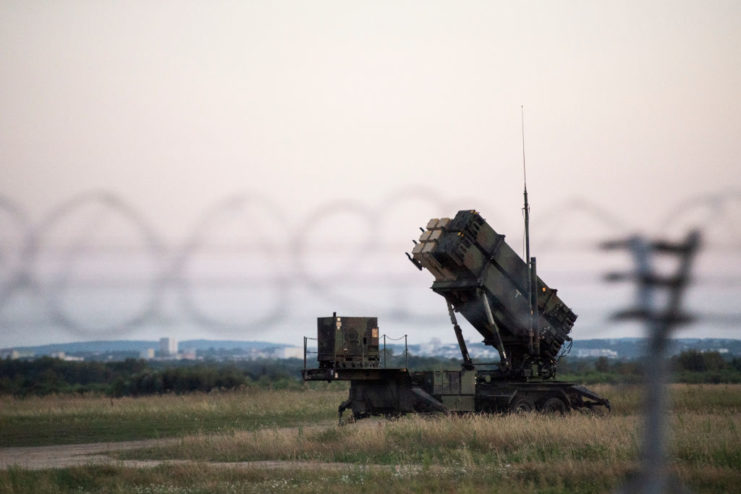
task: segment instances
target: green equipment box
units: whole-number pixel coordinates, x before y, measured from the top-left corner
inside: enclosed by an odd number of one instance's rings
[[[379,366],[379,334],[377,317],[345,317],[334,315],[330,317],[321,317],[317,319],[318,352],[318,359],[321,368],[374,368]]]

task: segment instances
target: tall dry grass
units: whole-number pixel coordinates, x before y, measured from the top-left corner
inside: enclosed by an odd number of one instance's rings
[[[534,462],[594,461],[610,463],[631,461],[637,458],[640,445],[642,421],[636,416],[595,417],[574,414],[564,417],[549,417],[536,414],[503,416],[428,417],[412,416],[395,421],[373,421],[345,427],[307,427],[266,429],[222,435],[200,435],[183,438],[178,445],[126,453],[127,458],[179,458],[197,460],[236,461],[261,460],[308,460],[392,464],[420,464],[457,465],[468,462],[472,464],[508,464]],[[716,415],[690,413],[671,417],[673,459],[689,464],[729,467],[741,465],[741,416],[737,414]]]
[[[307,425],[291,428],[272,428],[228,434],[199,435],[183,438],[177,445],[154,449],[125,452],[125,458],[179,458],[197,461],[212,460],[228,462],[262,460],[325,462],[342,462],[361,469],[369,465],[388,465],[397,476],[407,476],[405,482],[388,483],[389,476],[371,469],[362,474],[367,481],[374,479],[387,489],[365,489],[366,492],[424,492],[428,491],[495,492],[604,492],[615,488],[630,473],[638,469],[643,423],[640,388],[620,388],[604,385],[597,391],[610,397],[617,412],[604,417],[574,413],[561,417],[536,414],[512,415],[426,416],[412,415],[393,421],[369,420],[343,427]],[[696,492],[730,492],[741,484],[741,385],[676,385],[671,387],[672,407],[668,419],[671,430],[670,463],[674,473]],[[327,472],[323,491],[335,492],[337,476]]]

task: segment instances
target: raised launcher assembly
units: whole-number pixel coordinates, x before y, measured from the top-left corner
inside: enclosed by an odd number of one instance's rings
[[[436,277],[431,289],[445,298],[466,366],[471,365],[454,312],[460,312],[484,338],[484,343],[496,348],[500,355],[499,373],[512,378],[553,377],[556,370],[558,354],[565,342],[571,340],[568,335],[577,317],[559,298],[556,290],[548,287],[535,273],[535,260],[531,259],[532,269],[505,243],[504,237],[493,230],[476,211],[459,211],[454,218],[431,219],[412,252],[411,260],[421,271],[424,267]]]
[[[609,401],[584,387],[554,380],[559,354],[577,317],[535,273],[535,259],[528,265],[504,242],[504,236],[497,233],[474,211],[459,211],[453,220],[447,218],[430,220],[409,258],[420,269],[427,269],[436,277],[431,289],[444,297],[463,358],[463,368],[459,371],[432,371],[410,372],[405,368],[379,367],[376,318],[318,318],[318,335],[319,368],[303,370],[304,380],[351,380],[349,398],[339,406],[340,420],[344,409],[351,408],[355,418],[381,414],[392,415],[416,412],[443,412],[448,413],[530,411],[564,412],[573,409],[610,409]],[[484,338],[483,342],[498,349],[500,360],[498,366],[478,369],[469,356],[461,329],[457,322],[456,312],[462,314]]]

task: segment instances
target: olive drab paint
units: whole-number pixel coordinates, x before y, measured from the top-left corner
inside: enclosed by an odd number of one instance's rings
[[[461,210],[452,218],[433,218],[427,224],[408,258],[419,269],[428,271],[435,277],[431,289],[444,297],[463,358],[461,371],[412,371],[408,369],[379,367],[378,320],[374,317],[323,316],[317,320],[318,368],[303,368],[304,380],[351,381],[349,396],[338,408],[340,423],[344,411],[350,407],[355,419],[376,415],[397,415],[409,413],[525,412],[535,410],[554,413],[564,413],[573,409],[591,410],[610,409],[609,401],[584,387],[554,380],[559,357],[577,317],[550,286],[537,277],[534,257],[526,264],[505,241],[504,236],[494,231],[476,210]],[[461,313],[481,335],[485,344],[495,347],[501,356],[498,363],[476,363],[470,358],[455,313]]]
[[[379,344],[378,321],[376,317],[349,317],[339,316],[335,314],[330,317],[321,317],[317,319],[318,361],[322,368],[336,367],[341,368],[374,368],[379,366]]]

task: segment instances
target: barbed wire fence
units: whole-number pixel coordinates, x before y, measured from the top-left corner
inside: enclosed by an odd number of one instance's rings
[[[35,323],[7,316],[8,308],[20,293],[32,293],[33,313],[44,315],[50,324],[79,337],[121,336],[148,325],[166,325],[174,313],[195,326],[227,334],[241,334],[268,330],[294,315],[296,290],[300,288],[327,302],[382,311],[399,322],[432,322],[440,317],[420,309],[405,293],[420,282],[405,270],[402,253],[407,249],[406,239],[390,239],[387,230],[397,209],[416,200],[421,223],[429,216],[454,214],[464,201],[445,201],[438,191],[413,186],[380,198],[376,206],[353,200],[338,199],[319,205],[316,209],[289,218],[280,206],[259,194],[245,192],[228,196],[206,209],[180,244],[167,243],[148,217],[120,196],[106,191],[89,191],[68,199],[34,223],[20,206],[0,196],[0,214],[8,227],[0,242],[0,320],[5,327],[31,327]],[[700,221],[707,250],[715,250],[719,256],[741,251],[741,227],[733,209],[741,206],[741,191],[730,190],[693,197],[671,208],[660,226],[665,231],[680,228],[688,221]],[[581,198],[570,198],[557,206],[543,208],[535,249],[542,252],[593,250],[594,241],[568,241],[574,232],[563,225],[571,218],[582,215],[612,237],[628,235],[627,222],[603,207]],[[85,299],[74,291],[83,290],[110,294],[110,299],[137,299],[122,316],[103,321],[89,320],[75,312],[68,299]],[[266,228],[250,232],[252,236],[231,244],[213,242],[223,219],[237,218],[253,227],[265,218],[281,235],[270,237]],[[97,245],[91,240],[112,216],[121,219],[136,238],[136,245]],[[204,302],[203,293],[217,292],[228,287],[243,289],[240,318]],[[216,275],[204,258],[227,255],[251,259],[256,268],[250,273]],[[358,224],[359,234],[342,245],[320,244],[323,224]],[[741,274],[721,270],[698,276],[698,283],[710,286],[741,288]],[[741,321],[741,314],[726,310],[700,315],[712,325],[734,329]],[[136,278],[121,265],[127,257],[136,257],[139,264],[147,262],[150,270]],[[600,278],[595,269],[586,274],[583,267],[571,266],[570,284]],[[329,269],[317,261],[317,256],[340,257],[343,250],[352,252]],[[374,286],[382,297],[370,297],[349,288]],[[82,281],[75,274],[84,265],[100,269]],[[108,266],[118,266],[120,276],[103,273]],[[165,297],[174,300],[169,316],[163,306]],[[402,268],[383,271],[398,258]],[[493,225],[505,223],[483,211]],[[362,266],[367,259],[376,259],[371,269]],[[59,230],[65,230],[64,240],[59,246]],[[76,220],[77,224],[71,233],[65,229]],[[259,304],[250,302],[255,295],[261,296]],[[138,297],[129,296],[135,284]]]

